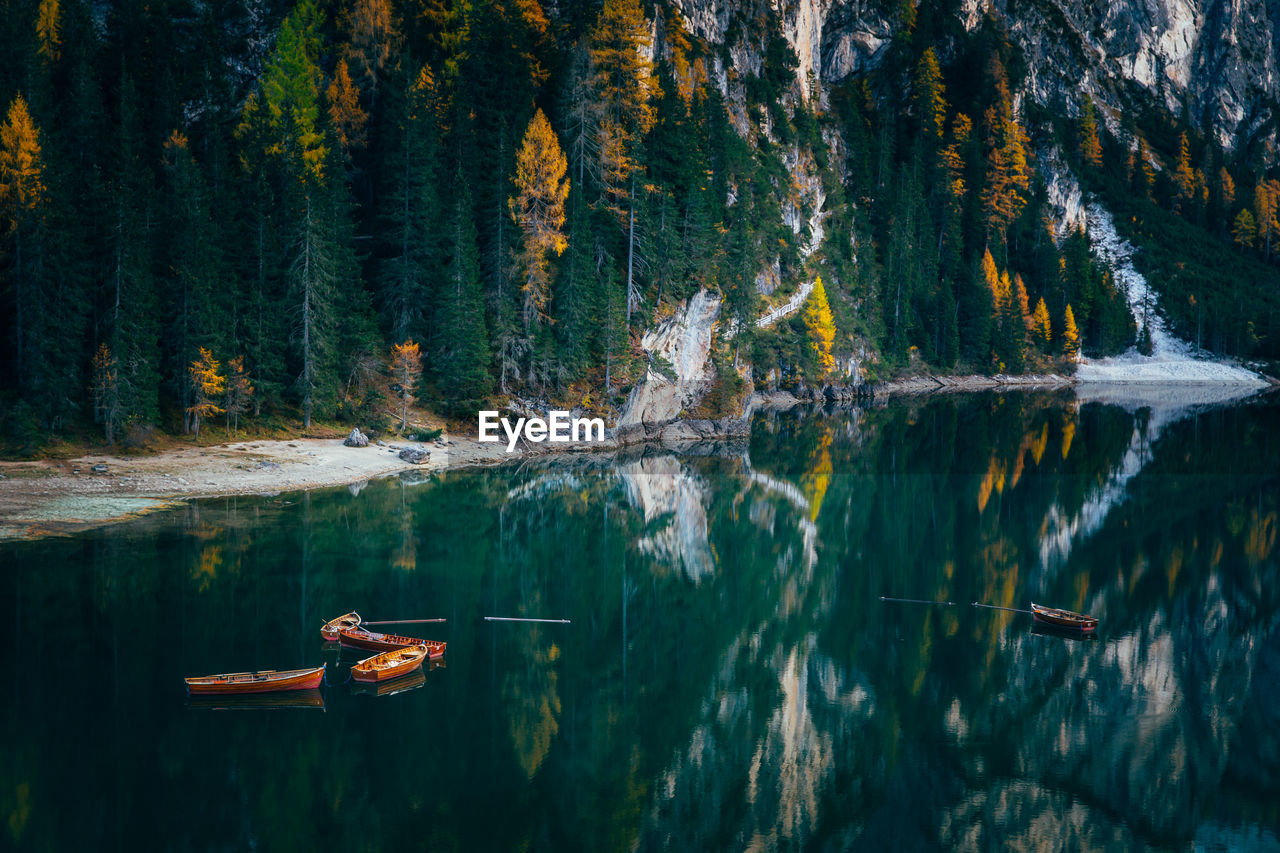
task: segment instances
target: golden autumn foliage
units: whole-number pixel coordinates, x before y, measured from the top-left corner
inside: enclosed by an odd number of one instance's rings
[[[1029,297],[1023,280],[1020,274],[1014,274],[1014,293],[1025,333],[1029,341],[1034,333],[1033,319],[1029,303]]]
[[[1003,67],[993,60],[991,72],[996,82],[997,102],[984,113],[985,129],[985,148],[987,160],[987,182],[982,193],[982,202],[989,232],[1002,238],[1005,231],[1021,213],[1027,202],[1026,193],[1030,186],[1029,139],[1025,130],[1013,115],[1012,100]]]
[[[804,313],[804,322],[810,337],[810,344],[816,355],[821,375],[826,376],[835,367],[832,351],[836,330],[833,316],[820,276],[815,279],[814,289],[806,303]]]
[[[1051,335],[1051,326],[1049,312],[1042,296],[1038,301],[1031,318],[1031,332],[1033,341],[1037,346],[1046,347],[1050,343]]]
[[[46,189],[44,182],[39,131],[32,119],[23,96],[19,93],[10,105],[5,123],[0,124],[0,204],[11,228],[15,228],[27,212],[36,208],[42,202]]]
[[[942,150],[939,155],[940,163],[947,176],[947,184],[953,199],[959,200],[963,197],[967,189],[964,178],[964,162],[961,149],[967,141],[972,130],[972,122],[965,114],[961,113],[956,115],[952,122],[951,143]]]
[[[1063,324],[1063,354],[1073,360],[1079,357],[1080,351],[1080,345],[1079,332],[1071,306],[1068,304],[1065,309]]]
[[[1257,223],[1255,218],[1248,208],[1244,208],[1237,215],[1232,226],[1232,237],[1234,242],[1242,248],[1252,248],[1256,244],[1257,234]]]
[[[1280,180],[1272,179],[1263,179],[1256,185],[1255,193],[1254,215],[1258,237],[1268,258],[1269,258],[1272,235],[1280,228]]]
[[[390,369],[393,379],[399,386],[399,394],[401,401],[401,430],[407,429],[407,410],[413,401],[417,383],[422,371],[420,346],[415,342],[407,341],[402,344],[393,345]]]
[[[524,322],[527,331],[536,320],[545,319],[550,292],[550,257],[560,255],[568,245],[562,230],[566,219],[565,206],[570,187],[566,174],[567,161],[555,134],[542,110],[538,109],[529,124],[516,157],[516,172],[514,180],[517,192],[508,202],[511,214],[521,231],[523,239],[517,260],[523,274]]]
[[[199,347],[200,358],[192,362],[188,370],[193,394],[193,404],[185,410],[191,417],[196,438],[199,438],[200,420],[224,413],[224,409],[215,402],[224,395],[226,378],[219,372],[221,365],[207,348]]]
[[[1087,99],[1081,112],[1079,127],[1079,146],[1082,159],[1089,165],[1099,169],[1102,165],[1102,150],[1099,138],[1095,110],[1091,100]]]
[[[947,106],[940,66],[935,49],[931,47],[924,51],[915,71],[913,97],[918,117],[923,132],[938,142],[943,138]]]
[[[363,148],[366,143],[366,127],[368,115],[361,106],[358,92],[350,76],[348,66],[345,60],[339,60],[335,68],[333,78],[326,91],[329,119],[345,156],[349,161],[352,150]]]
[[[59,0],[40,0],[37,13],[36,30],[39,55],[47,62],[52,62],[58,60],[60,53],[60,5]]]

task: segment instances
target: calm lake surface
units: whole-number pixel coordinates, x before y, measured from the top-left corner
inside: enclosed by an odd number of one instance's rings
[[[78,536],[0,545],[1,662],[10,682],[0,733],[0,849],[840,850],[1017,849],[1276,850],[1280,845],[1280,575],[1276,550],[1280,488],[1280,400],[1195,410],[1079,404],[1071,396],[1017,395],[938,398],[871,409],[761,415],[743,442],[570,459],[273,497],[204,500]],[[446,663],[393,695],[356,695],[345,682],[350,661],[322,648],[319,624],[354,608],[367,618],[448,617],[411,633],[449,641]],[[186,700],[183,675],[329,664],[322,707],[212,709]],[[1032,600],[1100,616],[1099,637],[1085,642],[1034,633],[1029,615],[971,608],[972,601],[1023,609]],[[571,618],[572,625],[483,623],[484,615]],[[880,596],[956,602],[954,607],[885,603]]]

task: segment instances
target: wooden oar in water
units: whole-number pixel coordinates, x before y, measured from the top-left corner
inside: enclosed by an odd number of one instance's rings
[[[898,598],[880,596],[878,600],[897,603],[905,603],[920,604],[940,606],[956,606],[955,602],[945,601],[921,600],[916,599]]]
[[[359,623],[362,625],[388,625],[411,624],[436,623],[442,623],[448,620],[444,618],[434,618],[430,619],[387,620],[381,621],[366,621]]]
[[[521,622],[546,623],[570,623],[569,619],[552,619],[530,618],[506,617],[486,616],[483,620],[488,621]]]

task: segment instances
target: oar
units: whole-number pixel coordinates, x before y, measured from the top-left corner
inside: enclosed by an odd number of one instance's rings
[[[1033,611],[999,606],[987,605],[972,601],[971,606],[975,607],[1021,613],[1030,615],[1034,615]]]
[[[878,598],[882,601],[902,603],[907,603],[946,606],[956,606],[955,602],[945,601],[919,600],[915,599],[897,598],[882,596]]]
[[[571,620],[565,619],[517,618],[519,617],[502,617],[488,616],[483,619],[487,621],[527,622],[546,623],[570,623]]]
[[[360,625],[386,625],[409,624],[434,623],[440,623],[448,621],[444,618],[433,618],[431,619],[386,620],[382,621],[364,621]]]

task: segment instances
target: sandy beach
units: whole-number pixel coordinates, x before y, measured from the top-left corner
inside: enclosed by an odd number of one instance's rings
[[[70,532],[165,507],[185,498],[256,494],[271,495],[287,491],[343,485],[414,469],[428,471],[498,463],[520,457],[521,450],[508,454],[502,444],[482,444],[467,436],[448,436],[439,442],[422,443],[394,441],[357,448],[344,447],[342,439],[299,439],[284,441],[247,441],[209,447],[190,447],[151,455],[121,456],[93,453],[69,460],[0,461],[0,540]],[[410,447],[430,451],[430,460],[416,465],[398,458],[398,450]]]

